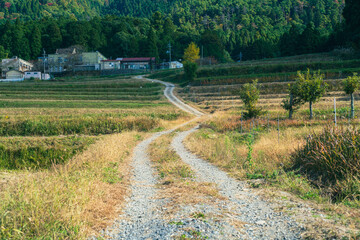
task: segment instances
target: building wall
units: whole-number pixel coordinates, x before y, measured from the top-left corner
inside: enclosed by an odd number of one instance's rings
[[[81,54],[82,59],[81,60],[83,65],[91,65],[100,64],[102,60],[106,60],[106,59],[103,55],[98,52],[86,52]]]
[[[103,70],[107,70],[120,69],[120,62],[102,62],[101,65],[101,69]]]
[[[24,77],[26,79],[34,78],[37,79],[41,79],[41,72],[25,72]]]
[[[21,72],[15,71],[10,71],[6,73],[6,79],[20,79],[24,77],[24,76]]]
[[[5,72],[12,70],[23,71],[21,72],[30,71],[33,67],[34,66],[30,63],[26,61],[19,58],[13,58],[11,59],[3,59],[1,64],[3,73],[2,75],[3,77],[5,76]]]
[[[123,69],[150,69],[150,63],[148,62],[122,62]]]

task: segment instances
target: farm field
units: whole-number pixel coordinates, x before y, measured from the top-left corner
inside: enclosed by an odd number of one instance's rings
[[[0,239],[55,238],[53,239],[82,238],[103,228],[118,212],[115,208],[123,201],[130,172],[129,163],[133,146],[151,132],[156,132],[182,122],[189,118],[187,114],[170,105],[163,96],[163,85],[126,77],[75,77],[46,82],[28,81],[16,83],[0,83],[0,194],[1,198],[0,209]]]

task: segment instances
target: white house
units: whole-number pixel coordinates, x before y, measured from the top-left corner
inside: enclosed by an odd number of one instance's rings
[[[121,67],[121,61],[119,60],[102,60],[101,63],[101,70],[107,70],[120,69]]]
[[[29,71],[34,67],[31,63],[17,57],[14,57],[10,59],[3,59],[1,63],[2,73],[2,77],[6,77],[7,72],[11,70],[14,70],[22,72]]]
[[[179,68],[183,68],[183,64],[177,61],[173,61],[171,62],[170,63],[170,67],[168,68],[172,69]]]
[[[183,68],[183,64],[177,61],[173,61],[171,62],[167,62],[161,63],[160,68],[163,69],[174,69]]]
[[[36,79],[40,79],[40,80],[42,79],[41,72],[25,72],[24,74],[24,78],[27,79],[33,79],[31,78]]]
[[[44,80],[50,80],[51,78],[51,76],[50,75],[46,73],[42,73],[41,79]]]
[[[20,71],[16,70],[9,70],[11,71],[7,71],[5,75],[5,80],[8,81],[23,81],[24,79],[24,73]]]

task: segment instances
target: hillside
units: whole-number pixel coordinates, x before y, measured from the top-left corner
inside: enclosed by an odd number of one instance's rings
[[[36,59],[44,47],[47,52],[53,52],[56,48],[79,44],[90,50],[98,50],[110,57],[121,56],[125,57],[144,56],[156,56],[159,62],[167,59],[168,43],[172,43],[173,59],[181,59],[186,46],[192,41],[204,47],[204,57],[213,56],[218,62],[237,61],[241,53],[243,60],[268,58],[324,51],[331,50],[340,45],[344,45],[347,34],[342,31],[343,18],[341,14],[345,3],[331,0],[313,1],[275,1],[261,0],[253,1],[245,0],[201,1],[197,0],[181,2],[177,1],[129,1],[123,0],[115,1],[85,0],[56,1],[44,0],[21,1],[17,0],[0,0],[0,26],[0,56],[19,56],[26,59]],[[9,18],[18,21],[5,21]]]

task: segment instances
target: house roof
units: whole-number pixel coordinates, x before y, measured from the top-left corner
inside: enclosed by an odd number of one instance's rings
[[[69,47],[71,48],[66,48],[58,49],[56,50],[56,54],[75,54],[77,53],[77,49],[74,47]]]
[[[15,58],[7,59],[2,59],[2,64],[1,62],[2,67],[5,67],[10,66],[18,62],[18,61],[23,64],[25,64],[29,66],[33,67],[33,64],[20,58],[14,57]]]
[[[25,74],[21,71],[20,71],[12,69],[12,70],[7,71],[5,72],[6,74],[12,72],[17,72],[23,74]]]
[[[120,60],[101,60],[101,62],[120,62]]]
[[[155,61],[155,57],[139,57],[137,58],[118,58],[115,60],[119,60],[125,62],[142,62],[151,61]]]

